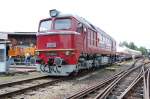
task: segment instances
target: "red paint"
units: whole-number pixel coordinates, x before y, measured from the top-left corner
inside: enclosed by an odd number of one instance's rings
[[[43,35],[39,34],[37,37],[37,50],[41,51],[39,57],[45,61],[46,62],[48,61],[49,57],[60,57],[65,60],[68,64],[77,64],[78,60],[79,57],[81,53],[96,54],[107,54],[105,55],[115,54],[114,52],[116,51],[116,47],[115,43],[117,43],[111,37],[106,34],[105,37],[112,41],[111,46],[108,44],[106,43],[109,43],[105,41],[104,44],[105,48],[102,48],[100,44],[101,44],[101,37],[100,33],[97,33],[100,31],[94,30],[92,29],[94,28],[89,27],[82,23],[85,30],[87,31],[83,31],[77,34],[72,34],[73,33],[77,32],[78,19],[75,18],[71,16],[72,17],[63,17],[63,19],[66,18],[70,18],[72,22],[71,24],[71,28],[67,30],[55,30],[53,25],[52,24],[52,29],[49,31],[47,32],[53,32],[53,34],[46,34],[46,33]],[[46,56],[46,53],[50,52],[54,52],[53,51],[58,54],[55,56]],[[56,47],[52,47],[52,48],[47,47],[47,43],[56,43]],[[68,56],[66,55],[65,54],[68,49],[69,52],[71,48],[73,50],[71,55]],[[72,33],[71,32],[67,34],[65,33],[69,31],[72,31]],[[56,18],[51,19],[54,21],[55,19]],[[66,34],[61,34],[62,32]],[[45,50],[47,51],[44,51]]]

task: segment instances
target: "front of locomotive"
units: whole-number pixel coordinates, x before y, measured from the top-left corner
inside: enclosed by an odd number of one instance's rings
[[[60,16],[59,16],[57,11],[56,10],[52,10],[51,12],[50,10],[51,18],[42,20],[40,22],[38,31],[37,36],[37,48],[36,52],[38,56],[38,58],[37,62],[40,66],[40,68],[41,72],[51,76],[68,76],[68,75],[76,70],[76,66],[78,58],[78,53],[75,49],[75,36],[80,34],[74,31],[74,25],[72,17]]]

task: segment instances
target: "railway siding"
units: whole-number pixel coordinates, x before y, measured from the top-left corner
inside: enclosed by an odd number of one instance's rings
[[[121,73],[116,78],[111,81],[105,82],[105,87],[102,82],[99,86],[99,87],[95,85],[95,87],[90,87],[84,90],[82,90],[76,93],[69,97],[66,98],[69,99],[78,99],[82,98],[87,99],[120,99],[124,98],[125,94],[129,92],[129,89],[133,87],[133,85],[139,85],[140,87],[137,86],[137,87],[133,89],[133,90],[137,88],[138,89],[139,87],[139,91],[135,94],[129,95],[132,97],[127,97],[127,99],[133,99],[133,96],[136,99],[142,99],[144,98],[140,98],[137,96],[143,97],[146,99],[150,99],[145,97],[149,97],[149,73],[149,69],[145,69],[150,65],[146,65],[150,63],[148,62],[144,62],[144,60],[139,60],[141,61],[136,61],[132,66],[125,71]],[[145,79],[144,82],[143,82],[142,78]],[[146,73],[147,71],[148,73]],[[128,94],[127,96],[129,96]],[[145,75],[146,74],[146,77]],[[142,89],[143,88],[145,89]]]

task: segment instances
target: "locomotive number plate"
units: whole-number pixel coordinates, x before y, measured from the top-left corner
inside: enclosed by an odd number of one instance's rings
[[[56,47],[56,43],[47,43],[47,47],[49,48],[53,48]]]

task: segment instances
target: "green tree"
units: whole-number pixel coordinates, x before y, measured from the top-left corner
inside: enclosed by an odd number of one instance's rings
[[[139,49],[133,42],[127,43],[127,41],[122,41],[124,42],[120,42],[119,46],[122,46],[120,47],[125,46],[126,47],[134,50],[141,51],[143,55],[147,55],[148,54],[148,50],[144,47],[142,45]]]
[[[143,55],[147,55],[148,53],[147,49],[146,48],[141,46],[138,50],[142,52]]]
[[[120,42],[119,46],[122,46],[120,47],[124,46],[128,47],[128,43],[125,41],[121,42]]]
[[[131,41],[128,45],[128,48],[135,50],[138,50],[138,47],[132,42]]]

